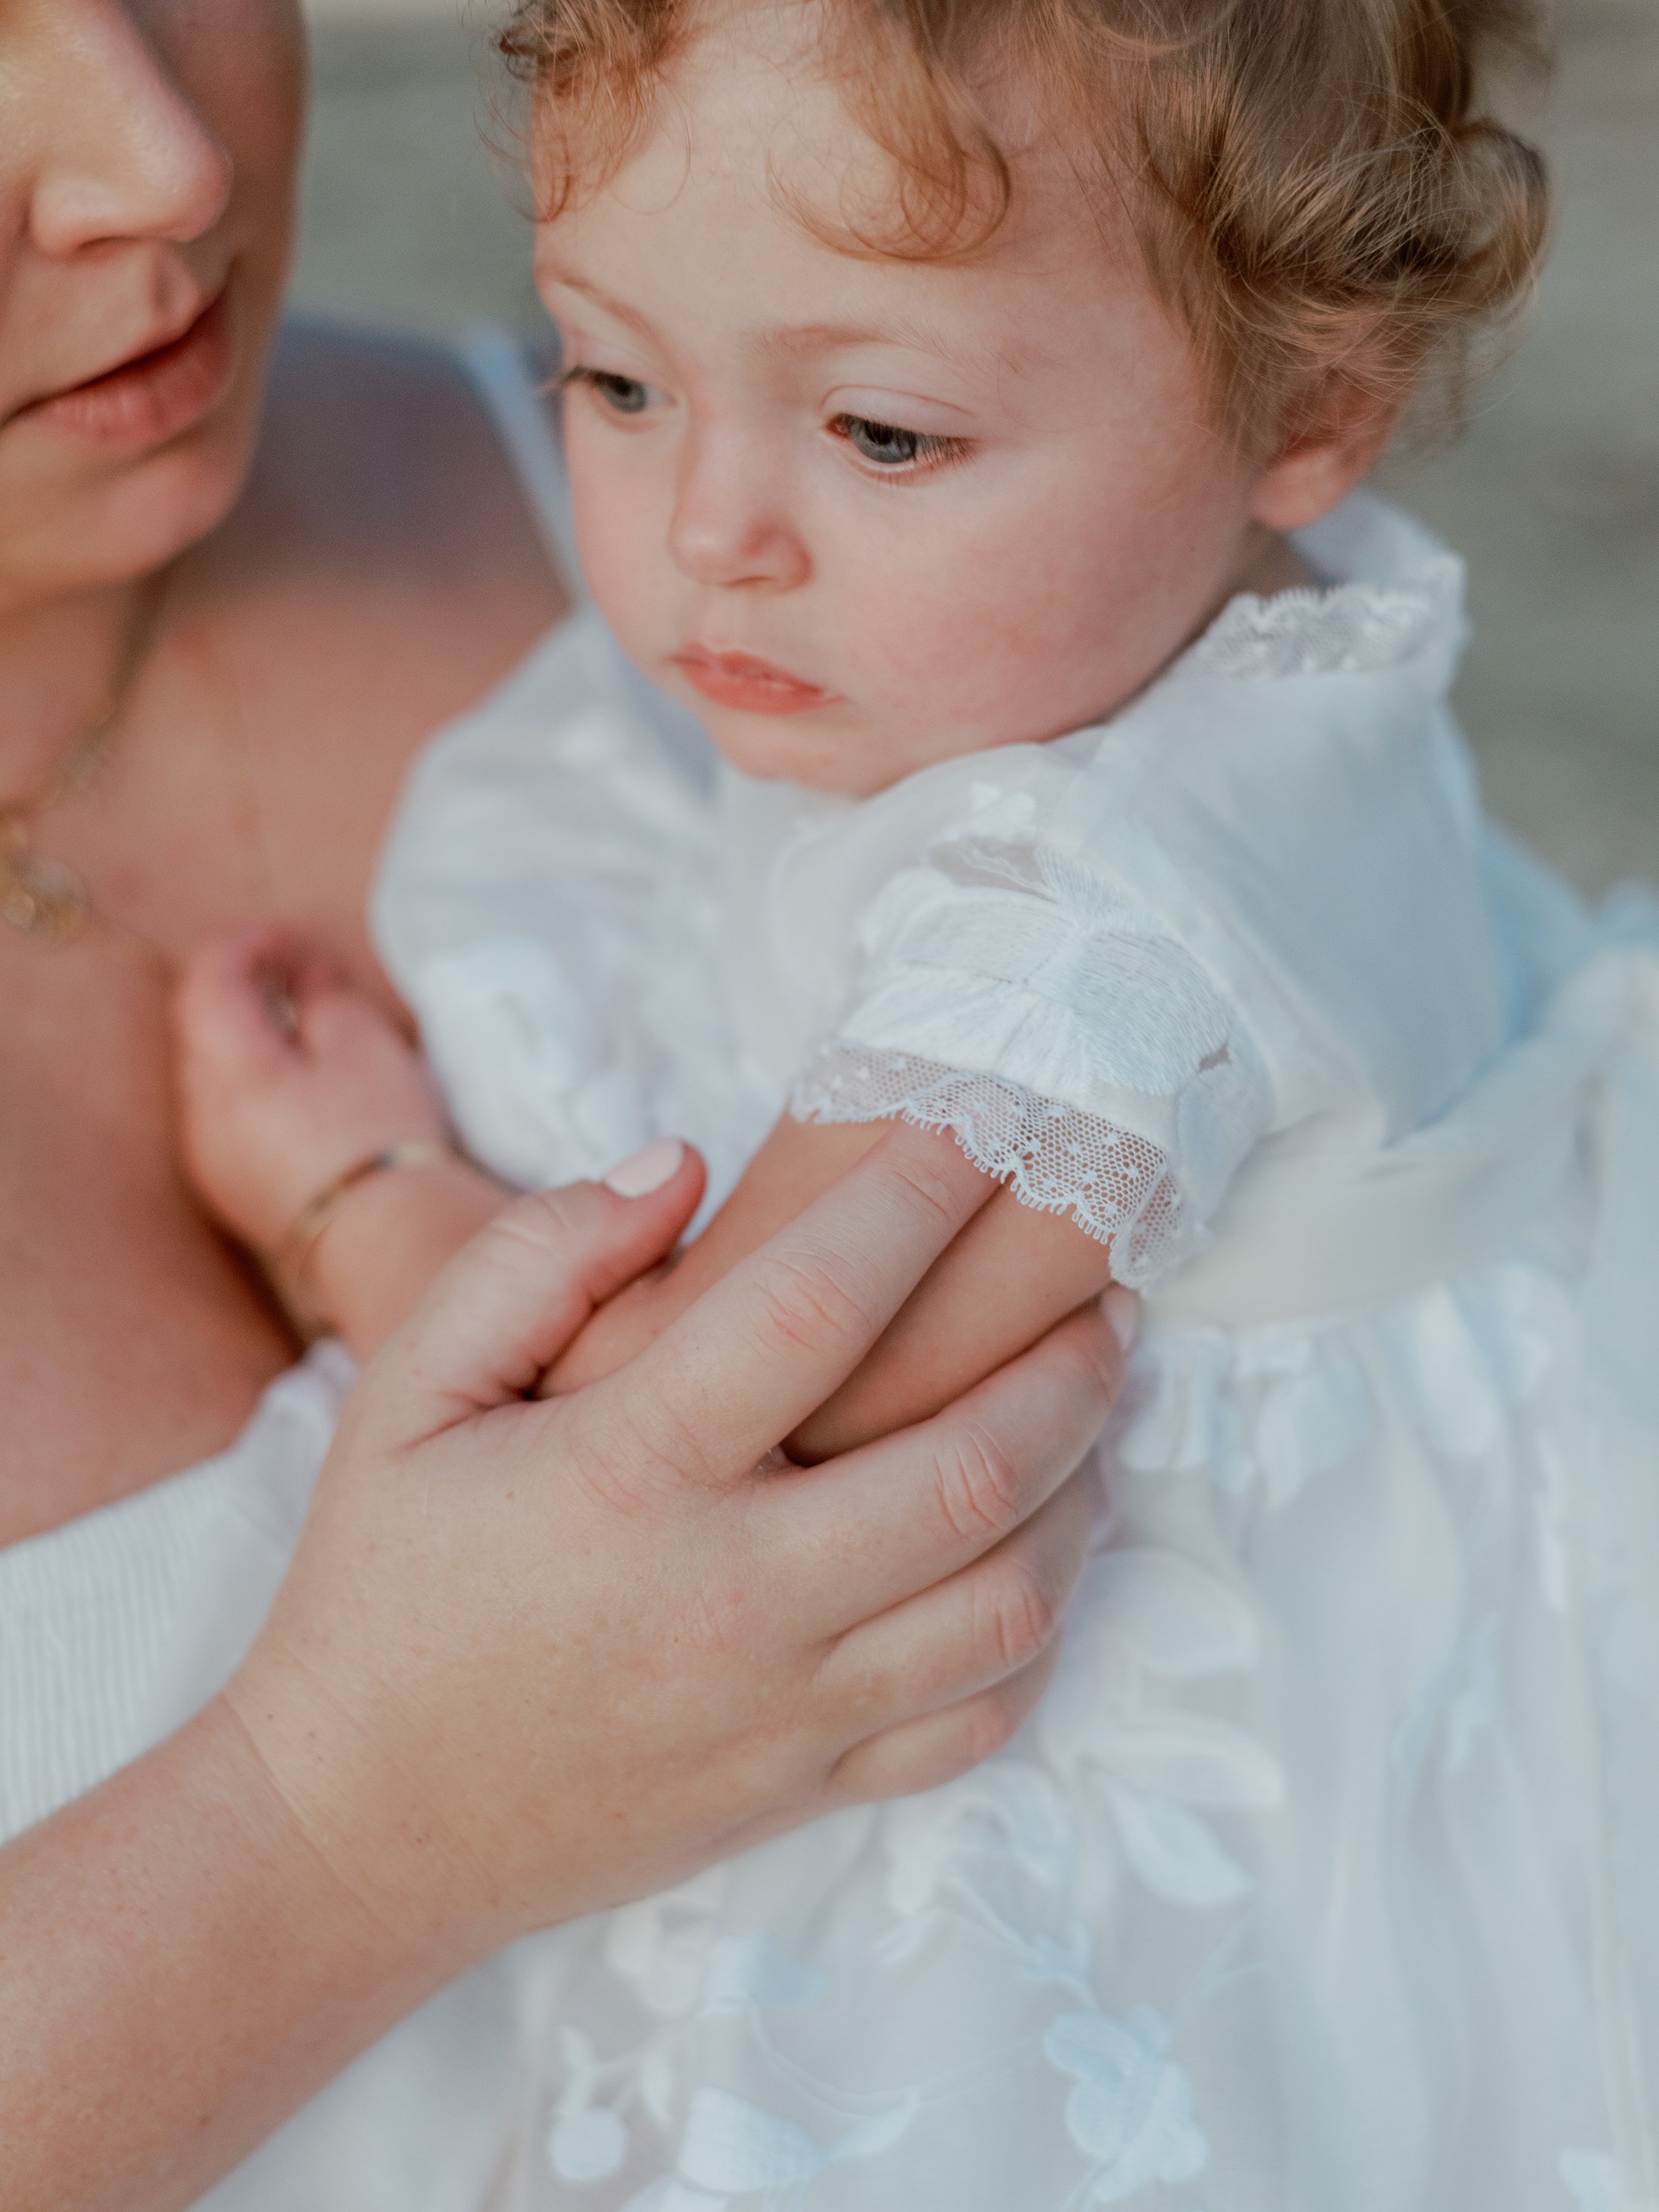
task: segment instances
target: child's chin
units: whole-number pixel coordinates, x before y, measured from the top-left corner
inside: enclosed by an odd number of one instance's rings
[[[787,781],[812,789],[853,798],[867,796],[895,780],[894,773],[873,773],[860,750],[814,723],[816,717],[807,714],[785,719],[740,714],[702,704],[697,710],[706,732],[724,759],[742,774],[760,781]]]

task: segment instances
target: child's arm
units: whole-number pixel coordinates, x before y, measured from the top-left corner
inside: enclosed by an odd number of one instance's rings
[[[266,1260],[295,1302],[365,1357],[404,1320],[446,1261],[498,1210],[508,1194],[458,1156],[365,1177],[344,1190],[305,1258],[300,1280],[283,1269],[284,1245],[316,1198],[358,1165],[395,1146],[443,1143],[443,1115],[418,1056],[378,1011],[282,932],[246,933],[192,962],[178,999],[184,1151],[194,1180],[230,1227]],[[802,1457],[826,1456],[933,1414],[1034,1341],[1110,1281],[1109,1250],[1063,1218],[1031,1211],[1005,1193],[995,1195],[936,1263],[856,1374],[791,1441]],[[706,1290],[831,1186],[886,1133],[886,1122],[825,1127],[784,1117],[755,1157],[732,1196],[698,1239],[670,1267],[643,1279],[599,1311],[548,1378],[550,1390],[572,1389],[622,1365]]]
[[[1063,1217],[1036,1212],[1002,1191],[991,1199],[935,1264],[855,1374],[790,1441],[800,1458],[823,1458],[931,1415],[1044,1334],[1056,1322],[1106,1288],[1111,1279],[1109,1249]],[[756,1155],[735,1191],[699,1238],[670,1267],[629,1287],[599,1311],[549,1376],[551,1389],[572,1389],[621,1365],[716,1280],[804,1209],[888,1132],[886,1121],[830,1126],[800,1123],[786,1115]]]
[[[417,1054],[379,1010],[285,931],[265,928],[246,932],[198,956],[187,967],[174,1005],[183,1155],[193,1181],[228,1225],[266,1261],[277,1287],[303,1323],[323,1320],[364,1357],[401,1323],[446,1261],[497,1212],[510,1194],[453,1151],[441,1105]],[[396,1147],[415,1147],[422,1164],[340,1182],[365,1163]],[[317,1234],[302,1253],[291,1242],[319,1195],[338,1187],[338,1197],[312,1217]]]

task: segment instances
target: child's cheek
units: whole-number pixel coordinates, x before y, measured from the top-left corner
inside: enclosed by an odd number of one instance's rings
[[[911,733],[921,759],[1052,734],[1044,695],[1066,681],[1066,665],[1080,648],[1098,650],[1101,611],[1098,596],[1080,586],[1076,570],[1041,542],[1023,554],[1004,532],[965,529],[913,550],[903,562],[865,564],[854,571],[854,602],[841,628],[858,661],[849,689],[869,705],[884,704],[892,725]]]
[[[665,495],[659,471],[626,454],[596,447],[574,422],[567,433],[566,449],[576,536],[586,587],[603,617],[627,653],[641,665],[651,668],[683,641],[672,629]]]

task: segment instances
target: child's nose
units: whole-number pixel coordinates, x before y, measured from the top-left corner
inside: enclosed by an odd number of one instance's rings
[[[810,571],[810,557],[805,540],[789,514],[787,488],[765,455],[740,437],[702,434],[690,440],[669,532],[670,553],[684,574],[698,584],[730,587],[747,584],[787,588],[803,583]]]

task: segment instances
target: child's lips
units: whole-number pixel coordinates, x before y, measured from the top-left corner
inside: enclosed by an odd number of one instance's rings
[[[694,643],[671,655],[671,664],[680,671],[696,690],[714,703],[747,712],[780,716],[793,714],[830,703],[836,696],[819,685],[811,684],[756,657],[736,652],[716,653]]]

